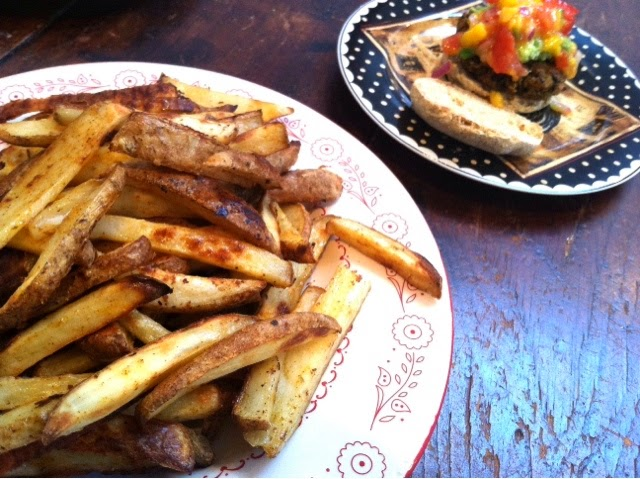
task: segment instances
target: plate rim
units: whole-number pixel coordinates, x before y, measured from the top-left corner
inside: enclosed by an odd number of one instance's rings
[[[418,145],[414,139],[402,134],[395,126],[388,123],[381,114],[368,105],[368,101],[357,91],[353,81],[349,79],[347,72],[352,73],[347,66],[350,62],[343,50],[347,48],[347,43],[351,32],[355,30],[360,21],[356,23],[353,19],[364,15],[381,4],[388,3],[390,0],[369,0],[353,11],[344,22],[339,33],[336,53],[341,76],[349,91],[360,107],[379,128],[401,145],[416,154],[423,160],[440,167],[457,175],[486,185],[505,190],[539,196],[555,196],[559,197],[580,196],[596,193],[614,188],[623,184],[640,174],[640,157],[633,161],[639,163],[633,168],[621,168],[617,173],[615,181],[606,181],[603,185],[604,180],[597,180],[591,184],[581,183],[574,185],[561,184],[553,187],[543,185],[539,183],[531,186],[521,181],[513,181],[507,182],[493,175],[482,175],[476,170],[465,167],[451,166],[449,158],[440,157],[435,151]],[[640,90],[640,82],[639,78],[618,55],[597,38],[585,30],[576,26],[576,30],[609,52],[619,66],[625,69],[635,84]],[[425,13],[424,17],[438,15]],[[469,5],[477,0],[468,0]],[[632,136],[628,134],[621,138]],[[459,7],[464,7],[464,3]]]

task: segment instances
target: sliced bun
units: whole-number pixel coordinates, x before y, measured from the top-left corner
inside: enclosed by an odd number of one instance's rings
[[[501,155],[528,156],[541,144],[543,137],[543,130],[541,126],[513,112],[495,107],[483,99],[445,80],[425,77],[415,80],[410,93],[413,108],[422,119],[434,128],[462,142],[492,153]]]
[[[446,77],[453,82],[483,98],[489,98],[490,92],[478,82],[471,77],[461,68],[455,62],[451,62],[451,67]],[[519,113],[529,113],[538,111],[550,104],[551,98],[540,100],[533,100],[520,97],[503,95],[504,108]]]

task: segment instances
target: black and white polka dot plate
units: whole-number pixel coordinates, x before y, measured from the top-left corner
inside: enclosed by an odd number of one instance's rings
[[[375,26],[401,22],[411,22],[427,16],[442,17],[470,2],[465,0],[373,0],[363,5],[351,15],[342,28],[338,45],[338,60],[343,77],[351,92],[365,112],[386,132],[402,144],[425,159],[472,180],[512,190],[545,195],[570,195],[591,193],[619,185],[640,172],[640,129],[611,140],[595,144],[592,148],[556,166],[527,177],[519,174],[499,157],[453,140],[424,123],[411,108],[407,93],[393,80],[388,59],[365,33],[365,29]],[[595,38],[583,30],[575,28],[572,37],[584,55],[579,72],[572,83],[576,88],[616,106],[636,122],[640,116],[640,83],[632,72],[614,53]]]

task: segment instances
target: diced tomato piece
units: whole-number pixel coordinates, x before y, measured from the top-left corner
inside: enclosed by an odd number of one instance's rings
[[[448,56],[455,56],[459,54],[462,48],[461,43],[461,34],[455,34],[455,35],[445,38],[442,43],[443,52]]]
[[[488,63],[497,74],[507,74],[515,78],[522,77],[528,73],[521,63],[517,55],[515,38],[512,33],[506,25],[501,25],[496,28],[493,47]]]

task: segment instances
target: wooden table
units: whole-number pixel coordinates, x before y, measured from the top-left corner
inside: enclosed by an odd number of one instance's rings
[[[640,255],[637,245],[639,234],[640,179],[634,179],[617,188],[592,195],[560,198],[514,193],[470,181],[428,163],[402,147],[384,133],[361,111],[342,80],[336,59],[336,44],[341,26],[360,0],[325,2],[275,0],[259,2],[244,0],[158,0],[81,2],[75,0],[3,1],[0,7],[0,77],[48,66],[85,62],[128,60],[186,65],[233,75],[275,89],[315,109],[351,132],[390,167],[418,203],[439,244],[451,284],[455,322],[455,345],[449,388],[437,428],[415,476],[640,476]],[[580,0],[582,15],[578,23],[617,53],[636,73],[640,72],[640,50],[637,19],[640,6],[637,0]]]

